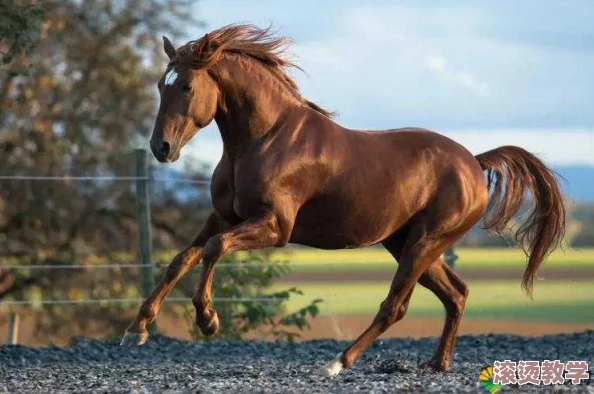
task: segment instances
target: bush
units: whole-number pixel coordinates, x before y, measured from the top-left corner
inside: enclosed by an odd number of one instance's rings
[[[242,258],[237,252],[226,256],[217,263],[217,272],[213,282],[214,306],[218,313],[220,324],[218,337],[226,339],[244,339],[249,332],[257,331],[276,340],[283,340],[292,341],[301,336],[298,332],[310,328],[308,318],[315,318],[319,311],[319,305],[323,300],[318,299],[294,312],[288,313],[286,305],[293,295],[303,295],[302,291],[294,287],[272,293],[267,292],[275,279],[281,278],[291,272],[287,262],[273,261],[269,251],[255,251]],[[192,323],[191,336],[198,340],[205,338]],[[186,310],[186,317],[190,322],[194,321],[194,309],[189,306]],[[227,301],[234,298],[241,299],[237,302]],[[226,301],[216,302],[218,298]]]

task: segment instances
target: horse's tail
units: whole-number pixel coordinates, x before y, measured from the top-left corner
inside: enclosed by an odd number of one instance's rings
[[[525,291],[531,296],[535,278],[538,269],[546,257],[560,244],[565,232],[565,208],[560,190],[554,174],[540,159],[523,149],[515,146],[503,146],[475,156],[483,169],[487,170],[488,186],[492,193],[484,220],[483,228],[499,233],[505,229],[523,204],[529,191],[531,197],[529,214],[516,230],[515,238],[528,257],[528,263],[523,278],[522,285]]]

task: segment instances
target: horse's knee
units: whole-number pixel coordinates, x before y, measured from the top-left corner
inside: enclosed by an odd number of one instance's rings
[[[202,250],[202,259],[205,264],[214,263],[224,254],[225,247],[223,235],[221,233],[210,238],[207,242]]]

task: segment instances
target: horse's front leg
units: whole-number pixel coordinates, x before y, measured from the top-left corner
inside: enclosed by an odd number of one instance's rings
[[[291,226],[288,221],[271,211],[266,210],[243,222],[230,230],[216,235],[209,239],[202,251],[203,268],[199,286],[193,301],[196,311],[196,323],[203,334],[209,336],[214,334],[218,331],[219,323],[217,313],[211,306],[211,290],[215,263],[225,254],[235,251],[257,249],[272,246],[281,246],[288,242]]]
[[[212,236],[229,227],[216,213],[212,213],[209,217],[204,227],[199,235],[190,246],[176,256],[168,267],[166,272],[147,299],[142,304],[135,319],[129,326],[121,342],[121,345],[135,346],[142,345],[148,338],[148,332],[147,327],[156,317],[165,298],[171,291],[179,280],[192,268],[199,263],[202,255],[202,248]]]

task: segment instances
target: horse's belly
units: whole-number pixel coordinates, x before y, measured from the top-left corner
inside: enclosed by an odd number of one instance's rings
[[[375,244],[383,240],[399,228],[408,218],[394,209],[386,209],[380,205],[371,205],[363,206],[358,204],[353,206],[343,201],[327,197],[316,199],[304,205],[298,213],[291,237],[289,242],[325,249],[339,249],[363,247]]]

